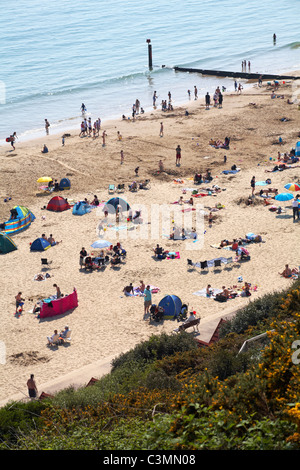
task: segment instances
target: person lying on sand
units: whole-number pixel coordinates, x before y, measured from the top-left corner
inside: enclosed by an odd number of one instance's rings
[[[264,194],[266,194],[268,197],[269,193],[271,193],[277,195],[278,193],[278,189],[276,188],[270,188],[266,189],[261,189],[259,193],[260,197],[261,196]]]

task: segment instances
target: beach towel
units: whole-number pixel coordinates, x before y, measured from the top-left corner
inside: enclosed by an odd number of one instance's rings
[[[201,296],[207,298],[211,298],[211,299],[215,297],[218,293],[222,292],[222,289],[212,288],[212,293],[209,297],[206,292],[206,288],[204,288],[200,290],[193,293],[193,295]]]
[[[224,175],[231,174],[235,174],[241,170],[238,168],[235,170],[226,170],[222,171],[222,174],[226,174]]]
[[[168,252],[166,255],[166,259],[180,259],[180,253],[178,252]]]

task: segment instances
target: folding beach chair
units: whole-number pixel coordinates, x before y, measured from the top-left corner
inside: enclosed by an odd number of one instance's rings
[[[216,268],[217,267],[221,267],[221,260],[219,259],[215,259],[214,262],[214,267]]]
[[[200,262],[200,266],[202,270],[204,269],[208,269],[208,265],[207,260],[206,261]]]
[[[120,192],[124,192],[125,190],[125,185],[123,184],[118,184],[117,189],[118,194]]]
[[[109,194],[113,194],[115,191],[115,186],[114,184],[110,184],[108,188],[108,192]]]

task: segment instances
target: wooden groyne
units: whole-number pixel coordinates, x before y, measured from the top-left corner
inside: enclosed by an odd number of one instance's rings
[[[199,69],[179,67],[175,66],[173,70],[181,72],[198,73],[204,75],[221,77],[228,78],[236,78],[250,80],[257,80],[260,78],[263,80],[295,80],[300,79],[300,77],[289,75],[279,75],[273,74],[255,73],[224,71],[213,70],[203,69]]]

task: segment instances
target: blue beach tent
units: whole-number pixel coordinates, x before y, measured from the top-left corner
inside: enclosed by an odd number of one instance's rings
[[[70,189],[71,185],[70,180],[68,178],[65,178],[61,179],[61,180],[59,184],[59,189],[62,190],[66,190]]]
[[[44,251],[48,249],[51,245],[46,239],[42,238],[38,238],[32,242],[30,249],[30,251]]]
[[[114,197],[107,201],[103,209],[103,211],[107,211],[108,213],[113,214],[115,213],[118,206],[121,206],[122,211],[125,212],[129,210],[130,208],[129,204],[123,199],[118,197]]]
[[[91,211],[91,207],[89,205],[82,201],[79,201],[78,203],[74,205],[72,212],[75,215],[83,215],[90,212]]]
[[[295,152],[295,156],[300,156],[300,141],[298,141],[296,145]]]
[[[164,310],[164,319],[172,319],[176,317],[180,314],[182,305],[182,302],[178,296],[174,295],[167,295],[160,301],[158,307],[162,307]]]

